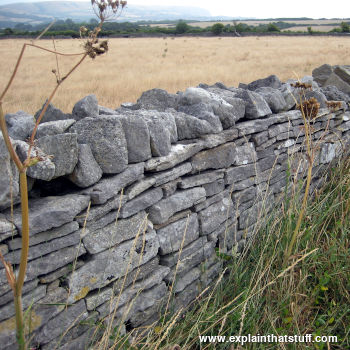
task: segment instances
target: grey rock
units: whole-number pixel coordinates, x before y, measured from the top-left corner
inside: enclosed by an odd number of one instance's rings
[[[88,317],[88,315],[84,301],[81,301],[67,308],[55,317],[46,323],[34,336],[33,341],[41,344],[45,344],[49,342],[59,336],[63,334],[68,328],[72,326],[72,321],[73,319],[75,324],[82,321]]]
[[[27,175],[34,179],[39,179],[49,181],[54,178],[56,170],[55,165],[44,151],[39,148],[35,145],[31,152],[31,157],[40,157],[41,160],[36,164],[32,166],[27,169]],[[29,144],[23,141],[17,141],[17,152],[19,157],[23,162],[27,157],[29,149]]]
[[[182,291],[193,282],[199,279],[199,278],[201,274],[201,270],[197,267],[191,270],[183,276],[177,279],[176,280],[173,290],[174,293],[178,293]]]
[[[270,87],[276,89],[280,88],[282,84],[279,78],[275,75],[271,75],[267,77],[262,79],[259,79],[248,84],[248,89],[251,90],[255,90],[261,87]]]
[[[324,84],[332,73],[333,73],[333,68],[329,64],[325,64],[321,66],[317,68],[316,68],[312,71],[312,75],[315,81],[321,86],[325,85]]]
[[[63,133],[76,122],[74,119],[64,119],[66,120],[61,120],[45,122],[39,124],[38,129],[37,127],[36,138],[38,139],[45,136],[50,136]],[[30,134],[31,134],[33,130],[31,130]]]
[[[89,144],[95,159],[104,173],[111,174],[119,173],[126,169],[128,162],[127,145],[123,128],[118,116],[100,116],[97,118],[86,118],[79,121],[72,126],[69,131],[78,134],[78,144]]]
[[[321,92],[326,96],[327,100],[332,101],[344,101],[348,103],[350,102],[350,96],[346,94],[341,91],[335,86],[330,85],[322,88],[321,87]]]
[[[73,108],[72,115],[73,118],[78,121],[84,118],[91,117],[97,117],[99,114],[99,108],[97,99],[95,95],[91,94],[78,101]]]
[[[208,207],[213,204],[218,202],[224,199],[225,198],[230,198],[230,190],[228,189],[211,197],[200,203],[195,205],[195,211],[198,212]]]
[[[287,84],[283,84],[279,90],[280,90],[282,94],[286,104],[285,110],[290,110],[295,107],[296,103],[297,102],[295,97],[294,94],[295,89],[289,84],[285,83]]]
[[[181,178],[177,178],[179,179],[174,180],[163,185],[161,187],[163,191],[163,195],[165,199],[166,198],[170,196],[175,193],[176,189],[177,191],[178,184]]]
[[[128,219],[119,219],[112,223],[100,229],[95,231],[90,231],[88,228],[86,234],[83,239],[84,245],[90,254],[95,254],[105,250],[114,246],[124,241],[129,240],[135,238],[139,234],[143,234],[147,227],[147,220],[145,212],[141,212]]]
[[[233,184],[233,183],[248,179],[255,176],[257,171],[257,169],[256,164],[248,164],[246,165],[236,166],[229,168],[225,171],[225,184]]]
[[[193,171],[202,171],[208,169],[217,169],[224,168],[228,167],[234,163],[236,159],[236,147],[235,143],[231,142],[222,145],[215,148],[203,151],[195,155],[192,159],[192,163]]]
[[[259,146],[264,143],[268,141],[269,137],[269,135],[268,131],[264,131],[256,134],[253,134],[251,138],[254,143],[255,146]]]
[[[324,143],[321,148],[320,157],[320,163],[322,164],[326,164],[331,162],[334,158],[338,157],[341,153],[341,146],[339,142],[335,143]]]
[[[151,110],[164,111],[168,108],[175,108],[177,96],[172,94],[170,94],[166,91],[161,89],[152,89],[142,93],[141,97],[137,100],[137,104],[138,108]]]
[[[92,153],[90,146],[87,144],[78,144],[78,160],[76,165],[72,173],[68,176],[69,180],[78,186],[84,188],[88,187],[92,185],[100,180],[102,176],[102,171],[100,167],[96,161]]]
[[[122,124],[127,144],[128,154],[128,163],[135,163],[145,161],[151,158],[150,133],[146,121],[142,118],[137,115],[120,115],[120,120]]]
[[[119,244],[119,245],[95,255],[80,268],[74,271],[69,278],[70,295],[67,302],[74,302],[85,297],[90,290],[101,288],[110,283],[123,276],[138,266],[144,264],[157,255],[159,244],[155,232],[151,232],[144,237],[141,234],[136,241],[132,240]]]
[[[178,187],[184,189],[199,186],[213,182],[218,179],[220,179],[224,177],[224,175],[223,171],[207,171],[207,172],[200,173],[202,174],[182,178],[179,182]]]
[[[309,91],[309,90],[305,92],[305,99],[316,98],[316,99],[320,104],[320,108],[324,108],[326,107],[326,103],[327,99],[325,95],[321,92],[317,91]],[[349,93],[350,91],[350,85],[349,87]]]
[[[182,291],[176,294],[174,300],[171,305],[172,309],[174,313],[178,312],[181,309],[185,309],[185,307],[191,303],[201,291],[199,280],[197,280],[193,282]]]
[[[29,217],[30,235],[45,231],[55,227],[59,227],[73,220],[75,216],[88,206],[89,200],[88,196],[70,194],[65,196],[55,197],[53,196],[34,199],[30,201],[29,210]],[[21,211],[19,207],[14,208],[14,223],[20,233],[22,229],[21,216]],[[8,220],[11,220],[11,212],[6,213]]]
[[[200,279],[202,286],[202,288],[204,288],[208,286],[212,283],[215,278],[217,278],[220,273],[222,269],[221,263],[219,262],[212,266],[202,274],[201,275]]]
[[[342,66],[335,66],[334,69],[334,73],[338,75],[342,80],[348,84],[350,84],[350,65],[344,65]]]
[[[257,159],[255,148],[253,143],[247,143],[240,146],[236,147],[235,164],[238,165],[244,165],[255,162]]]
[[[1,252],[2,256],[5,256],[8,252],[8,246],[5,244],[0,244],[0,254]]]
[[[123,218],[130,217],[130,216],[135,214],[142,210],[143,210],[151,206],[161,200],[163,196],[163,192],[161,188],[157,188],[145,192],[136,197],[128,202],[122,206],[120,213],[120,217]]]
[[[63,113],[60,109],[57,108],[51,103],[50,102],[43,117],[41,121],[43,123],[54,121],[70,119],[72,118],[71,115]],[[47,101],[48,100],[46,100],[41,109],[37,111],[35,115],[35,119],[38,120],[39,117]]]
[[[198,223],[197,214],[193,214],[186,218],[177,221],[157,230],[157,234],[159,239],[160,249],[160,254],[164,255],[172,253],[180,249],[181,246],[185,247],[199,237],[199,228]]]
[[[46,292],[46,286],[42,285],[41,285],[30,292],[23,295],[22,300],[22,306],[24,310],[28,308],[31,304],[41,299],[45,296]],[[7,304],[7,305],[0,307],[0,322],[11,317],[15,315],[15,309],[12,303]]]
[[[16,200],[18,198],[20,189],[19,188],[19,174],[17,169],[15,165],[11,160],[10,155],[7,150],[4,139],[2,133],[0,133],[0,209],[4,209],[10,206],[12,198]]]
[[[211,233],[230,217],[234,216],[234,210],[232,200],[228,198],[224,198],[224,199],[210,206],[202,211],[198,213],[198,218],[200,225],[201,230],[201,234],[205,235]]]
[[[78,246],[73,246],[61,249],[50,253],[46,255],[35,260],[30,261],[27,266],[27,271],[26,278],[28,281],[35,278],[39,275],[44,275],[56,270],[59,268],[72,262],[80,256],[86,253],[85,249],[80,245]]]
[[[248,188],[254,185],[255,183],[255,179],[253,178],[249,178],[238,182],[236,182],[231,186],[231,190],[234,191],[240,191]]]
[[[350,84],[349,84],[342,80],[339,76],[334,73],[332,73],[328,78],[324,84],[323,86],[326,86],[331,85],[336,86],[339,90],[348,95],[350,94]]]
[[[263,97],[254,91],[245,90],[242,92],[237,94],[237,98],[238,97],[244,100],[246,105],[246,112],[245,114],[246,118],[251,119],[256,119],[264,117],[268,115],[272,114],[272,112],[269,106]]]
[[[212,127],[208,121],[200,119],[192,115],[179,112],[175,113],[175,119],[177,127],[178,137],[179,140],[189,139],[193,139],[198,137],[202,135],[208,134],[212,132]]]
[[[122,278],[118,280],[110,286],[107,287],[94,293],[89,294],[86,298],[87,309],[91,311],[112,298],[116,298],[120,295],[121,296],[124,291],[128,290],[135,290],[135,282],[144,287],[149,288],[155,285],[160,283],[164,276],[164,272],[170,272],[167,269],[159,265],[159,258],[154,258],[145,264],[140,266],[133,270],[128,272],[125,278]],[[100,310],[105,309],[105,316],[109,313],[106,307],[110,305],[107,302]],[[130,289],[128,287],[131,285]],[[121,305],[119,301],[119,306]]]
[[[268,133],[269,133],[269,137],[272,138],[282,133],[289,132],[287,131],[292,132],[292,126],[290,122],[285,122],[287,123],[278,124],[269,128]]]
[[[172,181],[192,171],[192,167],[191,163],[187,162],[177,166],[171,170],[168,170],[158,173],[153,176],[156,180],[154,186],[158,186]]]
[[[99,115],[114,115],[119,113],[117,111],[107,107],[101,106],[99,104],[98,109]]]
[[[4,217],[1,213],[0,216],[0,242],[1,242],[12,236],[13,237],[15,237],[18,233],[15,227],[10,221],[6,220],[5,215]]]
[[[116,197],[122,189],[143,177],[144,167],[144,163],[139,163],[141,164],[130,165],[121,173],[116,175],[112,177],[101,179],[97,184],[85,191],[90,197],[93,204],[103,204],[107,202],[111,197]]]
[[[37,287],[39,281],[40,280],[37,279],[24,283],[22,291],[23,295],[24,295],[33,290]],[[10,302],[13,302],[13,292],[11,288],[9,289],[11,290],[1,296],[0,301],[0,305],[4,305]],[[12,306],[14,305],[12,304],[11,304]]]
[[[265,120],[253,120],[240,123],[237,124],[236,127],[239,131],[241,136],[245,136],[259,132],[266,131],[271,124],[268,120],[264,119]]]
[[[234,128],[232,128],[223,131],[217,134],[215,134],[205,135],[201,137],[201,142],[204,146],[204,148],[213,148],[223,144],[237,139],[238,137],[238,129]]]
[[[23,111],[18,111],[17,113],[11,114],[6,114],[5,117],[6,124],[8,131],[9,136],[13,139],[18,140],[25,140],[31,135],[31,131],[35,125],[35,120],[33,116],[28,114]]]
[[[255,90],[255,92],[256,92],[263,96],[263,97],[268,104],[270,108],[273,113],[278,113],[286,109],[287,105],[282,93],[278,90],[270,87],[261,87]]]
[[[253,186],[253,187],[240,191],[236,191],[232,193],[232,200],[235,208],[242,204],[258,198],[258,191],[257,187]]]
[[[55,171],[54,178],[70,174],[72,173],[78,161],[78,150],[77,135],[68,133],[62,134],[47,136],[41,138],[37,140],[37,146],[46,154],[52,156],[52,161],[55,166]]]
[[[55,270],[46,274],[40,276],[40,282],[45,284],[50,283],[52,283],[63,277],[65,278],[68,275],[74,270],[79,268],[85,264],[82,260],[75,260],[71,263]]]
[[[204,188],[194,188],[190,189],[176,192],[175,194],[167,198],[163,199],[159,202],[148,209],[149,219],[155,224],[161,224],[165,222],[175,213],[180,211],[191,207],[195,204],[205,199],[205,192]]]
[[[138,296],[148,290],[162,283],[164,277],[169,273],[170,269],[167,267],[159,266],[153,273],[143,280],[138,281],[122,291],[119,298],[119,293],[117,294],[111,289],[107,289],[100,293],[99,299],[96,301],[90,298],[87,299],[87,307],[91,309],[96,306],[107,300],[108,302],[98,308],[99,313],[104,316],[109,314],[111,310],[115,310],[128,303],[130,305],[131,301],[135,304],[142,302]]]
[[[183,162],[191,157],[195,154],[199,152],[203,147],[203,145],[194,143],[186,145],[181,144],[173,145],[170,152],[167,156],[149,159],[145,164],[145,170],[150,171],[159,171],[166,170],[172,168],[178,164]]]
[[[147,190],[155,184],[156,180],[155,178],[151,177],[149,178],[144,178],[133,184],[127,187],[125,191],[125,196],[129,199],[127,200],[131,200],[142,193]]]
[[[185,92],[181,95],[180,95],[178,103],[182,105],[194,105],[200,103],[210,103],[212,99],[212,98],[211,94],[207,91],[201,88],[189,87],[191,88],[187,88]]]
[[[185,113],[191,115],[199,119],[207,122],[210,126],[211,127],[210,132],[213,133],[218,133],[222,131],[223,129],[220,119],[217,115],[215,115],[211,104],[201,102],[193,105],[182,105],[178,106],[177,111]]]
[[[236,243],[236,239],[237,223],[236,217],[232,218],[230,218],[222,223],[212,232],[208,235],[208,240],[211,241],[216,242],[218,241],[217,245],[220,253],[227,253],[228,250],[232,248],[232,246]]]
[[[57,250],[67,247],[79,244],[80,240],[80,235],[78,231],[71,234],[42,243],[32,246],[29,250],[28,257],[28,261],[32,260],[50,253]],[[12,264],[19,264],[21,256],[21,250],[16,250],[9,253],[4,256],[5,259]]]
[[[205,184],[203,186],[204,190],[205,189],[207,198],[208,197],[210,197],[224,191],[225,185],[225,181],[224,179],[220,179],[211,183]]]

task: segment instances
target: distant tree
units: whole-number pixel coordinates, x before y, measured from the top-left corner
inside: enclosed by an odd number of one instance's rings
[[[211,30],[214,35],[219,35],[223,32],[224,28],[224,25],[221,23],[216,23],[212,26]]]
[[[5,28],[4,31],[5,36],[6,35],[10,35],[14,34],[14,31],[10,28]]]
[[[311,26],[309,26],[308,25],[307,30],[310,35],[313,34],[313,31]]]
[[[341,22],[340,26],[341,30],[341,32],[348,33],[350,32],[350,25],[346,22]]]
[[[177,24],[175,30],[176,34],[183,34],[187,32],[190,28],[190,26],[185,22],[180,20]]]
[[[270,32],[280,32],[280,30],[276,24],[270,23],[267,26],[267,31]]]

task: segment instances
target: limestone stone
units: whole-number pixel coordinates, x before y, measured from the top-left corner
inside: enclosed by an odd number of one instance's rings
[[[189,285],[193,282],[199,279],[199,278],[201,274],[201,270],[197,267],[191,270],[183,276],[176,279],[175,285],[173,289],[173,291],[174,293],[178,293],[182,291]]]
[[[54,178],[56,170],[55,164],[51,160],[46,153],[35,145],[31,152],[31,157],[35,157],[39,156],[41,160],[36,164],[32,166],[27,169],[27,175],[34,179],[39,179],[49,181]],[[17,153],[21,161],[24,161],[27,157],[29,149],[29,144],[23,141],[17,140],[16,145],[17,143]]]
[[[159,264],[159,258],[155,257],[143,265],[139,266],[133,270],[128,272],[126,276],[119,279],[110,285],[102,289],[100,289],[95,293],[90,293],[86,298],[87,309],[91,311],[95,309],[101,305],[105,302],[109,300],[114,296],[118,297],[120,295],[130,286],[134,285],[135,282],[141,284],[145,283],[149,285],[149,282],[154,285],[160,283],[163,278],[163,274],[165,270]],[[156,278],[157,283],[153,283]]]
[[[250,178],[236,182],[231,186],[231,190],[234,191],[238,191],[246,189],[254,185],[255,183],[255,178],[252,177]]]
[[[201,290],[199,280],[197,280],[193,282],[182,291],[176,294],[174,299],[171,305],[173,312],[178,312],[181,308],[185,308],[186,306],[190,304],[190,302],[194,300]]]
[[[231,165],[236,161],[236,146],[234,142],[230,142],[217,147],[203,151],[193,156],[192,161],[192,165],[193,171],[202,171],[208,169],[217,169],[229,167]]]
[[[73,108],[72,115],[73,118],[79,121],[80,120],[84,118],[91,117],[97,117],[99,114],[99,108],[97,99],[95,95],[91,94],[78,101]]]
[[[0,214],[0,242],[1,242],[12,236],[13,237],[15,237],[18,233],[16,229],[12,223],[10,221],[6,220],[5,216],[2,214]]]
[[[172,181],[192,171],[192,167],[191,163],[187,162],[172,168],[174,169],[164,171],[157,174],[153,176],[155,178],[155,182],[154,186],[159,186]]]
[[[35,120],[33,116],[28,114],[23,111],[19,111],[12,114],[6,114],[5,117],[6,125],[8,130],[8,134],[12,139],[19,140],[25,140],[31,135],[30,133],[33,128],[35,124]]]
[[[72,272],[72,270],[77,269],[84,265],[84,262],[81,260],[74,260],[74,262],[46,274],[40,276],[40,282],[45,284],[54,282],[60,278],[66,276]]]
[[[54,178],[70,174],[72,173],[78,161],[78,150],[77,135],[68,133],[61,134],[46,136],[38,139],[36,143],[39,148],[46,154],[52,156],[51,161],[55,164],[55,169]]]
[[[127,187],[125,191],[125,195],[129,201],[130,200],[131,200],[142,193],[150,188],[155,184],[156,180],[155,178],[151,177],[147,178],[144,178],[133,184]]]
[[[321,66],[317,68],[316,68],[312,71],[312,75],[315,81],[321,86],[323,86],[325,82],[326,82],[328,78],[333,72],[333,68],[329,64],[325,64]]]
[[[276,89],[280,88],[282,84],[279,78],[275,75],[271,75],[265,78],[256,80],[248,84],[248,89],[251,90],[255,90],[262,87],[268,87]]]
[[[337,74],[333,73],[332,72],[324,84],[324,86],[328,86],[331,85],[335,86],[341,91],[349,95],[350,93],[350,84],[342,80]]]
[[[249,178],[255,176],[257,171],[256,164],[248,164],[246,165],[236,166],[228,168],[225,173],[225,184],[233,184],[233,183],[248,179]]]
[[[246,105],[245,117],[249,119],[256,119],[264,117],[268,115],[272,114],[272,112],[269,106],[263,97],[254,91],[244,90],[244,91],[237,94],[237,98],[238,97],[244,100]]]
[[[178,139],[180,140],[189,139],[193,139],[201,136],[207,134],[211,133],[212,128],[209,122],[198,118],[189,114],[182,113],[178,111],[175,115],[175,119],[177,127],[178,133]]]
[[[80,245],[78,246],[73,246],[61,249],[50,253],[37,259],[28,262],[27,269],[26,278],[28,281],[35,278],[39,275],[44,275],[56,270],[72,262],[80,256],[86,253],[86,250]]]
[[[31,304],[36,302],[44,297],[46,293],[46,287],[45,285],[41,285],[36,288],[32,291],[28,293],[23,295],[22,299],[22,303],[23,309],[27,309]],[[0,308],[0,322],[11,317],[15,315],[15,309],[12,302],[6,305],[1,307]]]
[[[211,241],[215,242],[221,253],[226,253],[233,245],[236,241],[237,221],[236,217],[232,218],[230,218],[226,221],[225,221],[212,232],[208,235],[208,240]],[[218,241],[220,242],[216,243]]]
[[[98,300],[94,300],[90,298],[87,298],[87,305],[88,309],[93,309],[100,305],[102,306],[98,307],[99,315],[108,315],[110,311],[119,308],[127,303],[129,303],[136,297],[140,294],[144,294],[142,292],[154,287],[162,283],[164,277],[170,272],[170,268],[163,266],[159,266],[153,273],[148,276],[143,280],[139,280],[123,290],[121,294],[117,293],[111,289],[107,289],[100,293]],[[101,305],[101,304],[107,301],[105,304]]]
[[[143,177],[144,170],[144,166],[143,162],[138,164],[130,165],[121,173],[110,177],[101,179],[99,182],[87,190],[84,192],[89,195],[93,204],[103,204],[113,197],[116,197],[122,189]]]
[[[49,342],[59,336],[63,334],[72,324],[72,320],[74,320],[75,324],[82,321],[88,317],[84,300],[79,302],[64,309],[63,311],[46,323],[44,325],[34,336],[33,341],[41,344],[45,344]]]
[[[173,145],[170,152],[167,156],[149,159],[145,164],[145,171],[161,171],[169,169],[185,161],[197,153],[203,148],[203,144],[192,143],[194,144],[186,144],[188,145],[181,144]]]
[[[160,249],[160,254],[164,255],[172,253],[180,249],[181,245],[184,247],[199,237],[199,227],[198,223],[197,214],[193,214],[185,218],[177,221],[157,230],[157,234],[159,239]]]
[[[268,123],[266,119],[262,120],[251,120],[243,122],[237,124],[236,127],[239,131],[241,136],[244,136],[263,131],[267,130],[270,125],[270,123]]]
[[[126,169],[128,162],[127,144],[123,128],[118,116],[113,115],[111,116],[100,116],[97,118],[88,117],[78,121],[70,128],[70,132],[77,134],[79,144],[88,144],[92,151],[94,157],[104,173],[109,174],[114,174],[119,173]]]
[[[227,198],[224,199],[208,207],[202,211],[198,213],[198,218],[202,235],[208,234],[214,231],[222,223],[226,220],[234,215],[234,210],[232,200]]]
[[[223,144],[237,139],[238,137],[238,128],[231,128],[226,130],[225,130],[217,134],[215,134],[205,135],[201,137],[201,142],[204,146],[206,148],[213,148],[219,146]]]
[[[54,121],[72,119],[71,115],[63,113],[60,109],[57,108],[51,103],[50,102],[43,117],[41,121],[44,123]],[[48,100],[46,100],[41,109],[36,112],[35,116],[34,116],[36,120],[38,119],[47,101]]]
[[[112,223],[98,230],[94,231],[90,231],[88,227],[86,230],[86,233],[83,239],[84,246],[90,254],[95,254],[105,250],[114,246],[124,241],[132,239],[138,235],[143,233],[147,227],[147,220],[145,212],[141,212],[127,219],[119,219]]]
[[[263,97],[268,104],[270,108],[273,113],[278,113],[286,109],[287,105],[282,93],[278,90],[270,87],[261,87],[255,90],[255,92],[256,92],[263,96]]]
[[[119,113],[115,110],[107,107],[101,106],[99,104],[98,109],[99,115],[114,115]]]
[[[34,279],[34,280],[24,283],[22,291],[23,295],[24,295],[33,290],[37,287],[39,281],[38,279]],[[11,288],[10,289],[6,294],[1,295],[0,301],[0,305],[5,305],[10,302],[13,302],[13,292]]]
[[[247,143],[240,146],[236,147],[235,164],[238,165],[244,165],[252,163],[256,161],[257,157],[254,145],[253,143]]]
[[[43,242],[33,246],[29,250],[28,257],[28,261],[35,259],[50,253],[57,250],[67,247],[79,244],[80,240],[80,235],[78,231],[70,234],[62,237],[51,240],[47,242]],[[20,264],[21,250],[16,250],[9,253],[4,256],[5,260],[13,264]]]
[[[161,89],[152,89],[142,93],[141,97],[137,100],[137,104],[138,108],[151,110],[164,111],[169,108],[173,108],[176,106],[176,102],[177,96],[172,94],[170,94],[166,91]]]
[[[342,80],[348,84],[350,84],[350,66],[348,65],[345,65],[341,66],[335,66],[334,69],[334,73],[338,75]]]
[[[8,208],[11,204],[11,198],[16,199],[19,195],[19,174],[17,169],[14,163],[10,160],[10,156],[7,150],[4,139],[2,133],[0,133],[0,209]],[[0,233],[0,242],[2,237]]]
[[[74,302],[85,297],[90,290],[101,288],[121,277],[127,273],[127,269],[132,270],[138,266],[143,264],[155,257],[158,252],[159,244],[155,231],[148,234],[139,236],[136,242],[132,240],[124,242],[108,250],[96,254],[80,268],[72,272],[69,281],[70,295],[67,302]],[[145,238],[145,244],[142,243]]]
[[[215,278],[217,278],[220,273],[222,269],[221,263],[219,262],[212,266],[201,275],[200,279],[202,286],[202,288],[204,288],[208,286],[213,282]]]
[[[179,182],[178,187],[184,189],[199,186],[213,182],[218,179],[220,179],[224,177],[224,175],[223,171],[207,171],[207,172],[200,173],[202,174],[187,177],[183,177]]]
[[[222,200],[225,198],[230,198],[230,190],[228,189],[208,198],[204,201],[200,203],[195,205],[195,211],[198,212],[208,207],[209,206]]]
[[[219,179],[219,180],[206,184],[203,185],[203,189],[204,188],[206,192],[206,196],[209,197],[213,196],[225,190],[225,180],[223,179]]]
[[[324,143],[321,148],[320,157],[320,162],[321,164],[325,164],[329,163],[335,158],[340,155],[341,150],[341,146],[339,142],[335,143]]]
[[[102,176],[102,171],[100,167],[96,161],[92,153],[90,146],[87,144],[78,144],[78,160],[76,165],[72,173],[68,176],[69,180],[78,186],[84,188],[88,187],[92,185],[100,180]]]
[[[291,123],[287,122],[286,123],[278,124],[269,128],[268,133],[269,133],[269,137],[272,138],[282,133],[286,132],[291,131],[292,127]]]
[[[64,196],[53,196],[34,199],[30,201],[29,210],[29,217],[30,235],[31,235],[48,230],[52,228],[59,227],[72,221],[76,215],[88,206],[89,202],[89,196],[69,194]],[[20,233],[22,229],[21,215],[21,211],[19,207],[14,208],[14,223]],[[6,213],[8,220],[11,220],[11,212]]]
[[[46,121],[39,124],[38,129],[37,127],[36,138],[38,139],[45,136],[50,136],[63,133],[76,122],[75,119],[67,119],[63,120],[51,121],[46,122]],[[30,134],[31,134],[33,130],[32,130]]]
[[[120,217],[122,218],[126,218],[139,212],[140,211],[145,209],[151,206],[159,201],[163,198],[163,192],[161,188],[156,188],[147,191],[134,198],[123,205],[120,211]]]
[[[160,224],[165,222],[175,213],[191,207],[195,204],[205,199],[205,192],[204,188],[194,188],[190,189],[176,192],[175,194],[167,198],[163,199],[159,202],[148,209],[149,219],[155,224]]]
[[[142,118],[137,115],[127,114],[129,115],[120,115],[119,117],[123,127],[127,144],[128,156],[128,163],[135,163],[145,161],[151,158],[150,133],[146,121]]]

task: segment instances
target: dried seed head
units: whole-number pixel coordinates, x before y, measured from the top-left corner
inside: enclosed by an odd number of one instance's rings
[[[295,83],[293,83],[290,85],[298,89],[307,90],[312,90],[312,84],[304,83],[302,83],[298,81]]]
[[[332,111],[333,111],[333,112],[338,110],[341,109],[342,106],[341,101],[326,101],[327,108]]]
[[[307,119],[311,120],[316,118],[320,107],[320,103],[318,103],[317,99],[313,97],[311,97],[311,98],[305,101],[303,101],[301,105],[299,103],[297,106],[298,109],[301,110],[304,115]]]
[[[127,1],[111,0],[91,0],[91,3],[93,7],[95,13],[100,20],[105,21],[116,15],[120,15],[122,11],[127,4]]]

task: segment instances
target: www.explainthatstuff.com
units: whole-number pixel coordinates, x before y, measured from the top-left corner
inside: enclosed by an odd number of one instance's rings
[[[310,334],[302,335],[273,335],[275,334],[261,335],[259,334],[255,335],[247,334],[249,335],[229,336],[199,336],[200,343],[237,343],[243,345],[249,343],[337,343],[337,336],[323,336]]]

